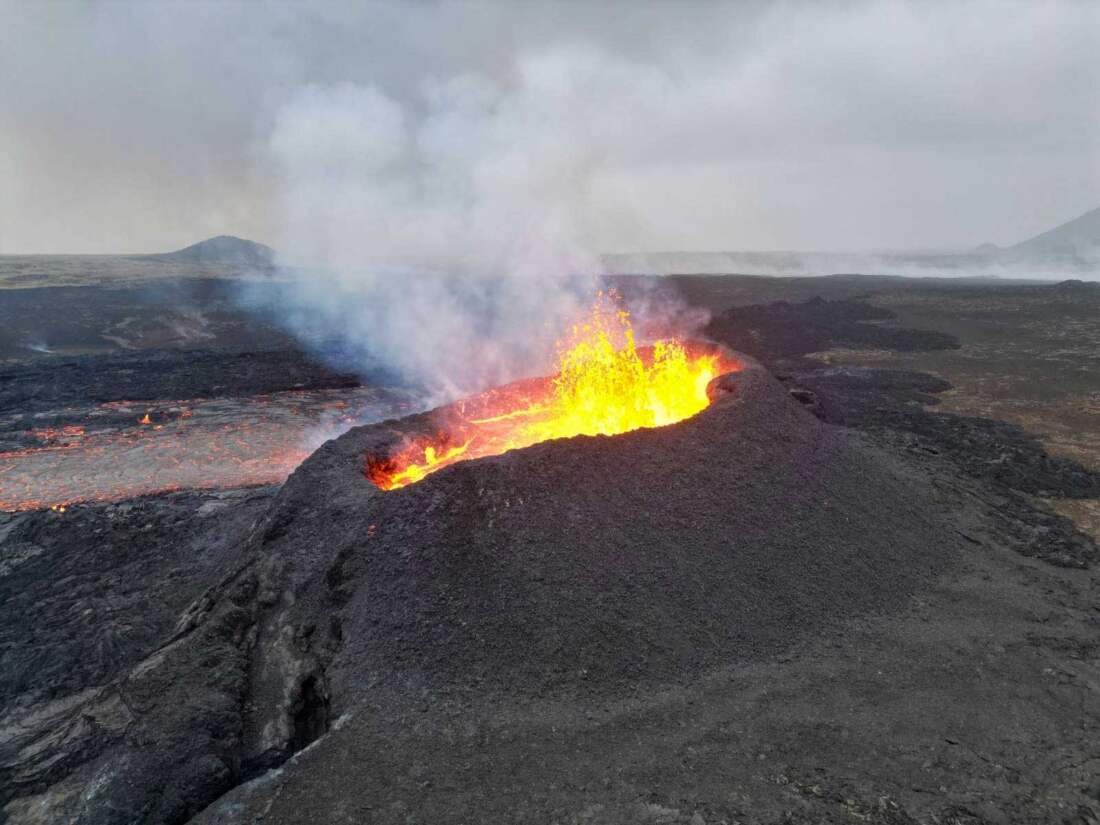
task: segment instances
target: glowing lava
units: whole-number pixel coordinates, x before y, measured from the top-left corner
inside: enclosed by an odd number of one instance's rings
[[[68,411],[85,419],[89,424],[36,428],[25,433],[29,446],[0,451],[0,511],[48,509],[63,515],[68,507],[79,502],[122,500],[140,495],[186,489],[228,488],[282,482],[319,443],[357,424],[407,412],[409,396],[365,387],[352,389],[297,391],[245,397],[162,401],[139,418],[134,402],[116,401]]]
[[[587,435],[615,435],[638,429],[665,426],[687,418],[708,407],[707,385],[715,376],[738,369],[713,352],[692,354],[683,343],[663,339],[646,348],[637,347],[628,313],[615,309],[602,295],[585,322],[574,327],[568,341],[559,345],[558,374],[551,379],[533,380],[503,387],[456,406],[451,419],[435,437],[411,439],[390,457],[368,457],[366,475],[385,491],[415,483],[435,471],[459,461],[494,455],[551,439]]]

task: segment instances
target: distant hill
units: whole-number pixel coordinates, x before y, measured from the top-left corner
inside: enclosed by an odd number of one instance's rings
[[[273,267],[275,254],[273,249],[265,245],[233,236],[221,235],[200,242],[174,252],[143,256],[178,263],[213,264],[238,266],[262,269],[269,269]]]
[[[1015,245],[1005,251],[1010,258],[1042,260],[1059,260],[1068,262],[1093,263],[1100,261],[1100,207],[1061,225]]]

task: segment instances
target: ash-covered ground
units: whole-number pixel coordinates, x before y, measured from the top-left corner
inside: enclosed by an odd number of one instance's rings
[[[708,334],[763,363],[733,381],[706,412],[675,427],[600,439],[571,439],[451,467],[409,487],[383,494],[362,476],[362,457],[420,419],[356,428],[316,452],[282,487],[226,480],[190,490],[0,514],[0,806],[9,822],[586,822],[590,823],[879,822],[1096,822],[1100,816],[1100,607],[1094,539],[1057,510],[1091,507],[1100,494],[1088,401],[1100,386],[1091,362],[1100,300],[1093,287],[858,278],[786,279],[705,277],[658,281],[712,314]],[[332,370],[228,298],[231,285],[32,289],[0,304],[0,315],[23,319],[31,301],[53,331],[47,343],[8,331],[0,375],[1,499],[44,458],[41,434],[75,429],[179,438],[207,404],[218,408],[218,426],[246,422],[282,445],[317,421],[256,400],[298,392],[302,410],[342,394],[384,405],[354,420],[401,414],[408,393]],[[1073,449],[1030,421],[1085,421]],[[643,282],[619,279],[627,296]]]

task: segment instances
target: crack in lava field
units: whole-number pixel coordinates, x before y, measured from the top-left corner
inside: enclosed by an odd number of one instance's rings
[[[124,499],[143,494],[183,489],[226,488],[282,482],[319,444],[353,426],[412,411],[413,399],[398,393],[370,388],[329,390],[294,391],[247,397],[187,401],[115,402],[62,412],[65,423],[36,427],[31,420],[19,434],[28,446],[0,451],[0,510],[59,509],[76,502]]]

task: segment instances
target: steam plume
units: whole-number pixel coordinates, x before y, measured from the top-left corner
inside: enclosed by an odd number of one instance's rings
[[[300,262],[322,262],[297,283],[295,302],[341,331],[356,345],[439,394],[453,395],[544,367],[553,340],[591,297],[599,261],[586,249],[577,220],[595,147],[565,132],[555,112],[534,103],[554,83],[565,98],[577,91],[572,78],[554,76],[558,66],[526,67],[518,89],[505,90],[482,77],[464,76],[425,85],[415,107],[397,103],[376,88],[346,84],[302,88],[278,112],[268,146],[280,175],[285,221],[284,247]]]

